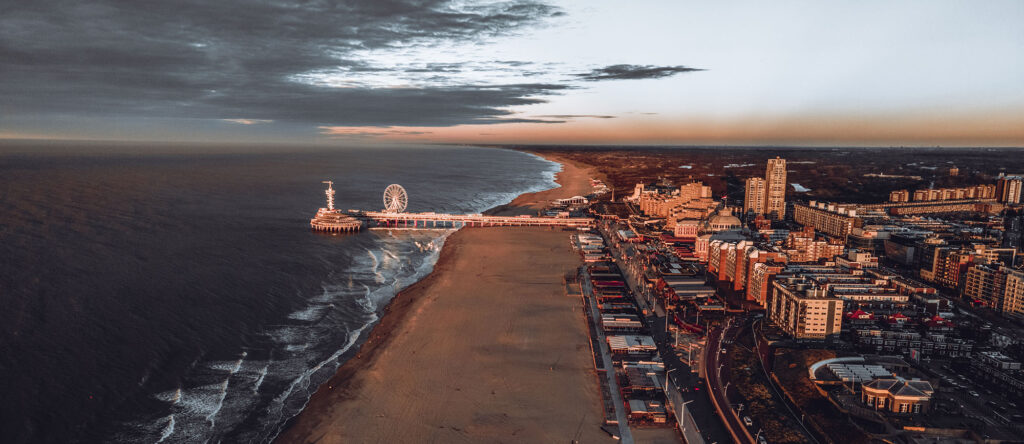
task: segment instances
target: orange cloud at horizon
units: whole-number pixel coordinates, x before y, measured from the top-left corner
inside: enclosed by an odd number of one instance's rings
[[[37,133],[16,132],[9,131],[0,131],[0,140],[8,140],[6,139],[15,140],[64,140],[69,138],[65,136]]]
[[[1024,112],[994,112],[966,115],[941,115],[937,114],[860,116],[817,115],[763,118],[754,116],[735,119],[693,118],[667,118],[663,116],[623,117],[612,119],[581,119],[560,123],[518,123],[483,125],[462,125],[450,127],[390,127],[386,128],[322,127],[323,134],[336,137],[348,137],[354,134],[392,141],[450,143],[569,144],[653,144],[776,145],[955,146],[1024,146]]]

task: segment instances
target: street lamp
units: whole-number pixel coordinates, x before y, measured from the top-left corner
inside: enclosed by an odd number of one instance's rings
[[[681,417],[680,421],[685,440],[686,425],[685,421],[686,415],[685,417],[686,411],[686,405],[695,401],[694,399],[688,401],[684,401],[680,406],[681,412]]]

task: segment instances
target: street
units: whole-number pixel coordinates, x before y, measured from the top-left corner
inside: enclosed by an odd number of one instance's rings
[[[667,374],[675,385],[681,388],[682,396],[688,409],[707,443],[726,443],[732,441],[730,434],[722,424],[711,402],[706,394],[708,388],[692,369],[677,356],[666,325],[668,318],[660,308],[656,311],[650,308],[644,299],[642,289],[637,285],[640,280],[637,274],[638,270],[623,260],[624,254],[626,258],[633,257],[631,253],[616,247],[616,240],[606,225],[600,225],[601,231],[614,262],[622,271],[629,289],[636,295],[637,303],[646,314],[643,318],[657,344],[659,353],[663,360]],[[662,316],[656,316],[660,310]]]

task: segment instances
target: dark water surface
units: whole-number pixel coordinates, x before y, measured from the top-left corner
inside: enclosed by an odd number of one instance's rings
[[[557,165],[520,152],[465,147],[290,149],[244,152],[132,148],[105,150],[38,150],[6,146],[0,153],[0,442],[264,442],[273,438],[286,420],[298,412],[315,389],[335,371],[342,356],[397,290],[429,273],[447,230],[392,231],[372,230],[349,236],[314,234],[307,223],[324,200],[322,180],[334,179],[339,208],[380,209],[383,189],[392,182],[406,186],[410,197],[409,211],[476,212],[507,202],[520,193],[550,188]]]

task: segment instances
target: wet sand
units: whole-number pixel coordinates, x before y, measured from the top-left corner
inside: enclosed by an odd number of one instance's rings
[[[569,248],[569,231],[536,227],[464,228],[448,238],[431,275],[396,296],[358,354],[346,362],[332,379],[318,390],[304,410],[275,441],[281,443],[400,442],[613,442],[601,429],[602,407],[580,299],[565,296],[562,278],[581,264],[579,256]],[[550,200],[589,192],[590,171],[568,164],[558,178],[563,187],[523,196],[497,213],[536,211]]]

